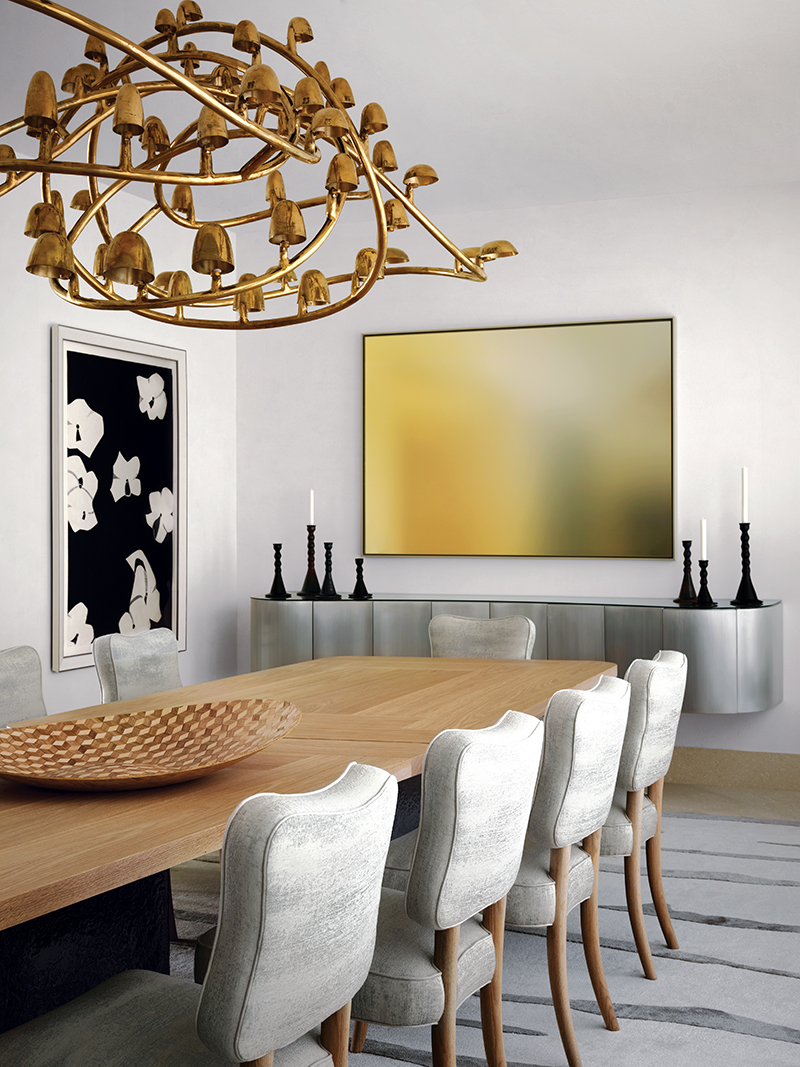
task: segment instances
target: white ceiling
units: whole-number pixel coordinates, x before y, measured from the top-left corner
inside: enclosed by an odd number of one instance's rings
[[[300,13],[310,20],[316,39],[301,48],[304,59],[327,61],[333,75],[349,78],[359,107],[373,99],[384,105],[401,170],[415,162],[432,163],[443,179],[436,188],[436,212],[602,199],[800,180],[800,0],[407,0],[402,4],[364,0],[305,0],[296,6],[281,0],[200,0],[205,18],[233,22],[250,17],[262,32],[284,41],[289,18]],[[3,121],[20,113],[29,74],[47,68],[58,84],[65,68],[82,60],[83,35],[7,0],[0,0]],[[73,7],[137,41],[150,37],[159,0],[75,0]]]

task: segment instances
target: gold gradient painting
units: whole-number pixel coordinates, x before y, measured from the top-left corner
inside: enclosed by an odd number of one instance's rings
[[[364,336],[364,550],[367,554],[653,558],[673,558],[672,319]]]

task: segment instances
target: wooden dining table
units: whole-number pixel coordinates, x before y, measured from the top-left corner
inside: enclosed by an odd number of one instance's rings
[[[287,700],[298,706],[302,717],[292,731],[258,753],[205,777],[172,785],[117,792],[63,792],[0,780],[0,932],[57,911],[125,886],[220,847],[228,817],[240,801],[257,792],[299,792],[317,789],[336,779],[351,761],[381,766],[403,780],[420,773],[425,747],[443,728],[482,728],[495,722],[508,708],[542,715],[550,696],[560,688],[590,688],[602,674],[616,676],[616,664],[594,661],[504,660],[384,657],[334,657],[206,682],[139,698],[62,713],[44,720],[85,718],[211,701],[263,698]]]
[[[184,704],[259,697],[290,700],[301,710],[301,720],[292,731],[259,753],[205,778],[151,789],[102,793],[62,792],[0,781],[0,930],[219,848],[229,814],[242,799],[257,792],[299,792],[320,788],[336,778],[352,760],[380,766],[402,779],[419,773],[426,745],[444,728],[485,728],[510,708],[541,715],[551,694],[562,688],[593,686],[601,674],[616,675],[616,664],[592,661],[527,661],[337,656],[192,685],[176,690],[50,716],[48,720],[85,718]]]

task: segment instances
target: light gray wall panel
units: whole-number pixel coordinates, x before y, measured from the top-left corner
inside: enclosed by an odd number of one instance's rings
[[[577,659],[605,661],[604,623],[604,607],[600,605],[547,604],[548,659]]]
[[[710,609],[665,609],[663,621],[663,634],[664,648],[683,652],[688,658],[687,686],[684,704],[684,712],[707,713],[734,713],[738,712],[737,677],[737,611],[720,611]]]
[[[432,615],[447,614],[464,617],[486,619],[490,617],[490,602],[456,601],[452,602],[432,602]]]
[[[609,605],[604,608],[605,642],[604,660],[618,664],[618,675],[622,678],[633,659],[650,659],[663,647],[662,616],[664,611],[660,608]]]
[[[369,601],[352,601],[348,599],[340,601],[314,601],[313,618],[314,658],[354,655],[368,656],[373,654],[373,604]]]
[[[260,670],[313,659],[312,618],[312,603],[308,601],[276,601],[251,599],[251,671]]]
[[[536,633],[532,659],[539,659],[544,660],[548,658],[547,621],[547,605],[540,603],[492,602],[490,615],[494,618],[521,615],[530,618],[536,627]]]
[[[782,604],[754,609],[742,609],[737,612],[738,712],[763,711],[775,706],[783,700],[783,645]]]
[[[430,656],[430,646],[427,628],[431,618],[431,603],[426,601],[374,601],[373,609],[374,654],[381,656]]]

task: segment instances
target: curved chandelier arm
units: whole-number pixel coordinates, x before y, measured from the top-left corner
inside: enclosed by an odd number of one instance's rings
[[[482,266],[471,260],[433,224],[417,206],[415,202],[400,189],[381,171],[377,171],[377,179],[396,198],[401,200],[407,212],[412,214],[423,227],[445,248],[478,280],[486,280],[487,276]],[[418,268],[415,270],[407,269],[395,271],[391,273],[420,273],[425,272],[449,275],[456,275],[454,271]],[[456,276],[463,277],[462,273]]]
[[[198,83],[174,70],[171,66],[121,35],[97,22],[48,0],[11,0],[11,2],[56,19],[94,36],[135,59],[230,122],[251,135],[303,162],[316,163],[321,158],[318,150],[310,152],[290,143],[275,133],[264,128],[220,103],[215,95],[203,89]],[[233,33],[236,27],[232,24],[210,23],[214,30]],[[194,24],[190,32],[198,32],[202,24]]]
[[[194,292],[182,297],[158,297],[146,303],[137,302],[133,310],[142,313],[164,308],[176,308],[190,305],[199,306],[219,306],[230,305],[235,297],[268,284],[279,282],[313,256],[330,234],[340,216],[339,212],[333,217],[327,217],[318,232],[294,258],[288,260],[285,266],[275,267],[249,281],[204,292]],[[74,261],[76,273],[104,298],[100,301],[83,298],[61,286],[56,279],[51,279],[51,287],[61,297],[78,306],[93,309],[132,310],[131,305],[106,285],[102,284],[75,256]],[[95,216],[102,217],[102,208],[129,183],[125,180],[120,180],[106,189],[84,212],[67,235],[72,244]],[[153,207],[133,225],[138,231],[160,213],[160,207]],[[208,325],[207,321],[182,319],[180,325]],[[355,301],[347,299],[334,305],[337,311]],[[356,296],[360,299],[367,287],[366,281]],[[301,318],[306,319],[312,314],[321,318],[319,312],[308,312]],[[176,320],[170,315],[163,320],[175,324]],[[286,295],[281,290],[265,297]],[[147,286],[149,293],[158,293],[152,286]],[[374,281],[380,276],[376,271]],[[278,322],[283,325],[288,319]]]

